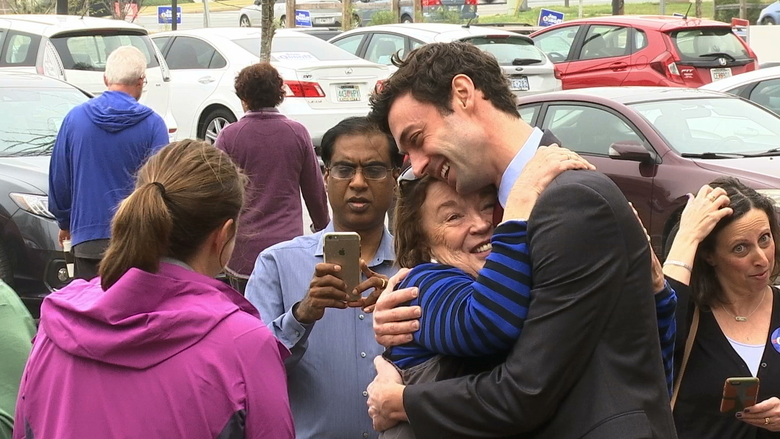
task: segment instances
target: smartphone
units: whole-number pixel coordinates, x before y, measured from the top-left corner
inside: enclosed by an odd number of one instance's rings
[[[346,291],[349,297],[348,301],[355,301],[361,298],[360,294],[354,295],[352,294],[355,287],[359,284],[361,279],[360,260],[360,236],[355,232],[333,232],[324,234],[324,259],[326,263],[341,265],[341,270],[336,276],[346,283]]]
[[[720,409],[721,413],[727,413],[734,414],[756,404],[759,387],[759,378],[755,377],[732,377],[726,379],[724,384],[723,393]]]

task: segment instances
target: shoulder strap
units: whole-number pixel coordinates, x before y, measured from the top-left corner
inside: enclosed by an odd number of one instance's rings
[[[696,335],[699,323],[699,318],[700,312],[698,306],[695,305],[692,322],[686,342],[684,353],[679,373],[675,381],[671,401],[671,409],[674,410],[681,383],[689,358]]]

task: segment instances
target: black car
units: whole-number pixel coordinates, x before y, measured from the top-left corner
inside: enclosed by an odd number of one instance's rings
[[[39,315],[40,302],[50,292],[62,287],[70,281],[58,237],[59,228],[48,208],[48,175],[50,158],[57,133],[67,113],[74,107],[88,100],[91,96],[74,86],[52,78],[28,73],[0,72],[0,174],[0,278],[15,289],[35,317]]]

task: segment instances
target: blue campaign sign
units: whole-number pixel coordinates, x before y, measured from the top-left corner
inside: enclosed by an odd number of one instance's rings
[[[312,22],[311,18],[310,11],[306,10],[296,10],[295,15],[295,25],[303,27],[312,27]]]
[[[158,24],[172,24],[173,18],[173,12],[171,6],[158,6],[157,16],[158,18]],[[177,7],[177,24],[181,24],[181,20],[182,14],[181,7]]]
[[[553,25],[561,23],[564,21],[564,13],[542,8],[539,15],[538,26],[544,27]]]

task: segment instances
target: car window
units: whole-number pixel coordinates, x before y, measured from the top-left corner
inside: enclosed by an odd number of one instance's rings
[[[630,105],[641,115],[665,138],[670,146],[680,153],[702,154],[707,153],[749,153],[765,151],[777,147],[777,140],[780,136],[780,119],[774,114],[762,109],[747,101],[734,97],[727,98],[714,98],[656,101]]]
[[[131,45],[139,49],[145,56],[147,60],[147,68],[153,68],[159,65],[148,37],[144,35],[100,34],[91,34],[89,35],[78,35],[54,37],[50,39],[61,58],[64,69],[73,70],[104,71],[107,58],[113,50],[121,46]]]
[[[540,108],[539,104],[534,105],[529,105],[518,108],[520,115],[521,119],[530,125],[532,123],[534,118],[537,114]]]
[[[61,89],[49,89],[45,87],[27,88],[14,88],[0,87],[0,118],[0,156],[19,156],[50,155],[57,134],[67,113],[76,106],[87,101],[89,97],[75,88]]]
[[[219,52],[215,51],[213,55],[209,64],[209,68],[212,69],[216,69],[223,68],[227,66],[227,62],[226,60]]]
[[[638,29],[634,29],[634,51],[638,51],[648,46],[648,41],[646,33],[643,31]]]
[[[405,37],[396,35],[380,33],[374,33],[369,43],[366,52],[365,59],[384,65],[391,65],[392,56],[397,53],[402,60],[404,56]]]
[[[170,49],[166,55],[166,62],[171,70],[208,69],[211,61],[216,51],[211,45],[199,39],[190,37],[177,37],[172,41]]]
[[[533,43],[525,39],[521,38],[497,36],[489,36],[487,37],[475,37],[462,40],[475,45],[484,51],[493,55],[498,61],[500,65],[528,65],[544,63],[544,55]]]
[[[682,61],[700,61],[703,59],[712,59],[719,55],[724,54],[735,59],[745,59],[751,57],[736,35],[731,30],[731,28],[700,28],[673,32],[671,36]]]
[[[360,45],[365,35],[361,34],[346,37],[337,41],[334,41],[332,44],[348,52],[356,55]]]
[[[594,25],[589,28],[584,40],[580,53],[579,59],[584,60],[605,58],[628,55],[628,38],[629,28],[603,25]]]
[[[151,39],[161,52],[164,52],[165,47],[172,38],[173,37],[159,37]]]
[[[412,39],[410,39],[410,50],[413,50],[422,46],[426,44],[426,43],[423,42],[418,40]]]
[[[277,36],[273,39],[272,46],[271,61],[348,61],[361,59],[354,55],[334,45],[315,37],[303,36],[289,36],[285,35],[284,37]],[[236,44],[255,56],[259,55],[260,49],[260,39],[258,32],[258,37],[242,38],[231,40]]]
[[[575,38],[581,26],[569,26],[543,33],[533,38],[536,46],[549,56],[552,62],[556,63],[564,61],[568,58],[570,52]]]
[[[754,102],[780,115],[780,79],[770,79],[757,84],[750,94],[749,99]]]
[[[635,141],[643,143],[642,137],[622,119],[616,115],[600,108],[578,105],[551,105],[547,111],[543,125],[545,129],[550,129],[566,148],[582,153],[588,153],[602,155],[608,155],[610,146],[614,143],[626,141]]]
[[[10,32],[7,38],[8,40],[5,46],[5,52],[3,58],[3,65],[8,66],[35,66],[37,53],[40,42],[40,36],[17,32]]]

